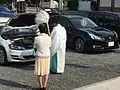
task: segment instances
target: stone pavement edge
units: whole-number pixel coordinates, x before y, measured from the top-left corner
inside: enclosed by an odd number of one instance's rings
[[[117,77],[109,80],[107,80],[100,82],[89,85],[78,88],[72,90],[120,90],[120,77]]]

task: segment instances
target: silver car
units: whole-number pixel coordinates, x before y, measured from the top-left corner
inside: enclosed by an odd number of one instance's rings
[[[1,64],[5,65],[8,64],[8,62],[20,62],[33,61],[34,59],[34,53],[35,55],[33,47],[34,39],[35,35],[36,35],[34,31],[36,30],[36,25],[26,25],[26,27],[24,23],[24,25],[19,24],[21,23],[15,22],[18,20],[16,19],[15,19],[11,22],[12,19],[7,17],[0,17],[0,64]],[[13,23],[14,21],[14,25]]]

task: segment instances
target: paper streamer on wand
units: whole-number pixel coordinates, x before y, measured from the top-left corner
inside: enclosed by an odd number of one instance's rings
[[[49,36],[50,35],[50,31],[48,23],[49,22],[49,18],[50,18],[48,13],[46,11],[42,10],[40,10],[40,11],[36,16],[35,21],[37,25],[37,26],[43,23],[46,23],[47,25],[48,31]]]

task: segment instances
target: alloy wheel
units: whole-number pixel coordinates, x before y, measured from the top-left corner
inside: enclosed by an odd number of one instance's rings
[[[78,38],[79,39],[76,39],[75,43],[75,47],[76,51],[81,52],[85,51],[84,50],[84,41],[82,39]]]

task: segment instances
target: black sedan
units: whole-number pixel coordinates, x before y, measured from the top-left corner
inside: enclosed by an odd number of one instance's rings
[[[66,28],[67,32],[67,46],[72,47],[77,51],[80,52],[95,50],[101,50],[110,49],[114,49],[119,48],[118,36],[117,36],[116,32],[103,28],[99,27],[91,20],[85,17],[80,16],[76,15],[54,15],[56,16],[51,16],[51,17],[49,22],[51,27],[54,22],[54,18],[55,18],[59,16],[59,23]]]

